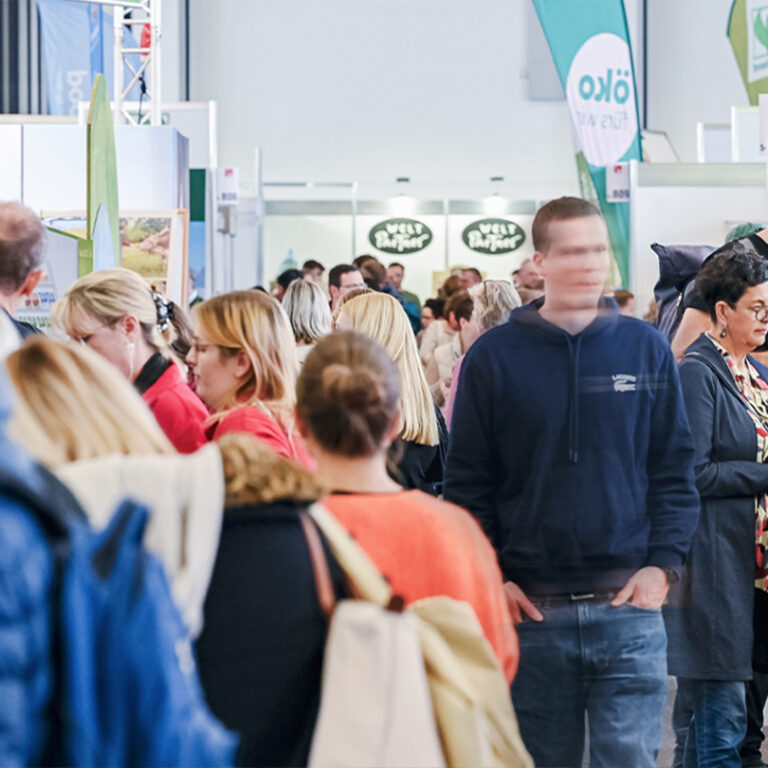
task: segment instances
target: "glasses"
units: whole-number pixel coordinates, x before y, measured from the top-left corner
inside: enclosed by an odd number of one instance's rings
[[[749,311],[752,312],[757,322],[764,323],[768,322],[768,306],[764,305],[759,305],[754,307],[749,308]]]

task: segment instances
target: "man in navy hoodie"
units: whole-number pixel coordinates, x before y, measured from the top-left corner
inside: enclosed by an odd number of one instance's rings
[[[494,544],[505,579],[510,608],[518,627],[522,657],[512,693],[524,740],[538,766],[580,766],[585,742],[584,715],[588,713],[591,766],[656,766],[666,695],[666,636],[660,610],[671,582],[676,581],[697,522],[699,505],[693,474],[693,442],[683,404],[676,365],[666,340],[647,323],[621,316],[614,300],[600,297],[611,266],[606,222],[592,204],[577,198],[560,198],[542,207],[533,222],[534,262],[545,281],[545,297],[512,312],[509,323],[487,333],[472,346],[463,364],[455,405],[445,480],[445,498],[470,510]]]

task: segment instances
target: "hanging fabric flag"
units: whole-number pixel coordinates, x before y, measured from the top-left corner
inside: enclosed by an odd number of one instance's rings
[[[615,282],[629,288],[629,202],[608,202],[606,196],[606,168],[618,163],[642,159],[634,71],[623,0],[533,0],[565,92],[572,122],[580,187],[583,196],[598,205],[606,219],[615,265]]]
[[[111,89],[113,81],[113,19],[111,10],[94,3],[87,4],[70,0],[37,0],[40,21],[41,37],[48,101],[47,110],[49,114],[77,115],[80,102],[89,100],[94,79],[97,74],[103,73]],[[125,27],[125,46],[134,48],[138,46],[130,30]],[[140,88],[137,84],[128,95],[127,100],[138,100]],[[131,53],[130,58],[135,70],[141,65],[140,55]],[[125,85],[130,81],[131,75],[126,71]],[[128,5],[133,0],[125,0]]]
[[[764,0],[734,0],[728,20],[727,32],[751,105],[757,106],[760,93],[768,93],[768,2]]]

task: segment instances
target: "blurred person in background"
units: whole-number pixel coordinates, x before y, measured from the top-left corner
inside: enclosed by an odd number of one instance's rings
[[[421,305],[419,297],[415,294],[406,290],[402,286],[405,272],[405,268],[401,263],[393,262],[387,267],[387,278],[390,285],[402,295],[405,301],[410,303],[417,307],[421,311]]]
[[[297,411],[300,429],[318,462],[318,475],[333,494],[323,501],[388,578],[394,594],[402,596],[407,604],[434,595],[445,595],[472,606],[508,680],[512,680],[517,663],[517,649],[514,631],[506,606],[501,576],[492,549],[477,525],[465,511],[435,499],[417,490],[404,490],[387,472],[387,448],[401,431],[400,407],[401,397],[397,367],[382,346],[361,333],[339,332],[318,342],[300,373],[297,390]]]
[[[390,453],[393,477],[400,484],[409,489],[420,489],[432,495],[439,495],[442,489],[445,455],[447,448],[447,432],[442,415],[433,402],[422,366],[419,361],[416,343],[405,313],[400,304],[392,297],[385,294],[372,293],[353,298],[345,303],[337,322],[338,330],[355,330],[366,334],[384,346],[397,367],[400,377],[400,398],[401,426],[399,439],[393,443]]]
[[[516,289],[521,301],[521,305],[528,304],[544,296],[544,290],[530,289],[520,287]]]
[[[186,319],[181,310],[158,294],[154,294],[144,280],[136,273],[128,269],[117,268],[97,271],[78,279],[52,308],[52,325],[101,355],[118,369],[133,385],[149,406],[161,427],[178,451],[190,454],[206,443],[204,424],[209,415],[207,409],[185,381],[186,371],[181,370],[183,363],[175,357],[173,345],[178,343],[188,331],[183,327]]]
[[[478,338],[491,329],[508,322],[511,311],[522,305],[520,298],[512,284],[504,280],[487,280],[469,289],[469,295],[472,301],[472,312],[469,320],[459,319],[459,335],[461,339],[463,354],[453,366],[449,380],[446,384],[449,390],[444,411],[447,426],[450,431],[454,402],[462,364],[468,351]]]
[[[635,297],[634,294],[627,290],[621,289],[617,289],[612,292],[612,297],[619,306],[621,314],[630,317],[635,317],[636,309]]]
[[[345,304],[354,298],[376,292],[371,289],[366,287],[364,288],[356,289],[351,291],[341,298],[332,314],[332,330],[336,332],[339,328],[338,325],[339,319],[343,311],[343,308]]]
[[[417,335],[417,344],[420,348],[426,330],[432,322],[443,317],[444,305],[445,302],[441,299],[434,298],[427,299],[422,308],[421,313],[422,330]]]
[[[722,249],[703,264],[696,279],[695,292],[708,312],[710,328],[689,347],[680,366],[683,393],[696,447],[696,481],[702,504],[701,516],[679,588],[673,590],[673,609],[668,612],[670,674],[678,675],[677,730],[681,742],[686,726],[680,719],[681,709],[690,706],[682,765],[723,766],[762,765],[760,749],[765,698],[765,673],[768,669],[768,609],[766,548],[768,544],[768,370],[750,356],[754,349],[763,344],[768,326],[768,261],[754,249]],[[742,746],[747,730],[747,703],[744,686],[751,705],[749,737]]]
[[[449,326],[454,332],[451,341],[437,347],[425,368],[425,374],[436,405],[441,408],[445,405],[451,373],[454,365],[464,352],[462,338],[459,332],[462,324],[470,321],[473,309],[473,302],[468,291],[461,291],[451,296],[445,304],[445,314]]]
[[[368,257],[358,264],[368,288],[390,295],[398,301],[406,312],[414,334],[418,334],[421,329],[420,311],[419,307],[410,302],[406,301],[401,292],[388,282],[387,271],[383,264],[373,257]]]
[[[187,359],[193,374],[197,392],[211,411],[206,430],[209,439],[216,440],[226,433],[239,432],[251,434],[279,453],[311,469],[312,461],[295,429],[294,416],[296,374],[298,366],[295,342],[289,321],[281,304],[274,298],[255,291],[235,291],[206,300],[194,309],[195,341]]]
[[[315,260],[307,260],[302,266],[302,270],[301,270],[303,279],[318,283],[322,283],[325,267],[319,262]]]
[[[282,302],[289,285],[295,280],[302,278],[302,272],[297,269],[288,269],[283,272],[277,277],[276,284],[273,290],[272,294],[278,301]]]
[[[359,270],[356,266],[345,264],[341,264],[332,268],[329,273],[329,290],[331,302],[331,312],[335,310],[338,303],[341,298],[351,291],[367,287]]]
[[[482,282],[482,275],[479,270],[473,267],[469,267],[461,270],[459,278],[460,289],[466,291],[474,285]]]
[[[539,290],[543,289],[541,276],[533,260],[529,258],[523,261],[518,269],[513,273],[514,285],[515,289],[522,288],[533,290]]]
[[[506,582],[509,607],[518,626],[522,658],[512,691],[522,737],[537,766],[581,766],[583,758],[587,714],[591,765],[656,768],[667,689],[667,640],[661,610],[671,583],[677,581],[696,525],[699,502],[694,480],[694,448],[675,363],[665,339],[641,321],[620,316],[616,303],[601,296],[610,268],[610,247],[605,223],[597,207],[584,200],[565,196],[541,207],[533,221],[535,264],[545,281],[545,297],[511,312],[509,322],[484,334],[473,344],[463,363],[454,408],[444,496],[474,513],[495,547]]]
[[[13,323],[22,339],[39,332],[35,327],[27,323],[16,320],[15,315],[22,307],[27,299],[36,289],[43,275],[43,266],[45,251],[45,229],[39,217],[29,209],[15,203],[0,203],[0,309]]]
[[[321,337],[331,332],[331,314],[327,298],[317,283],[306,279],[294,281],[289,287],[283,301],[283,307],[288,317],[296,341],[298,362],[301,365],[314,344]]]
[[[455,332],[450,327],[443,312],[443,317],[436,318],[425,331],[419,347],[420,358],[423,364],[427,365],[436,347],[451,341]],[[450,297],[462,289],[458,275],[450,275],[443,283],[438,292],[438,299],[447,302]]]
[[[672,340],[672,349],[676,359],[680,360],[690,344],[709,329],[710,319],[705,303],[694,287],[684,305],[684,312],[679,326]],[[726,235],[725,244],[710,255],[705,261],[723,253],[755,253],[768,261],[768,230],[762,224],[746,223],[732,228]],[[762,354],[766,349],[758,349],[757,353]]]

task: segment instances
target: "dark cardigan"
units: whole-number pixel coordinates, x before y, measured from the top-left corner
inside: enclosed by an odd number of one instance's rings
[[[669,637],[669,674],[698,679],[728,681],[749,680],[752,675],[753,616],[755,565],[755,494],[768,490],[768,464],[757,463],[757,437],[754,423],[724,359],[706,336],[702,335],[688,349],[679,368],[685,404],[695,443],[695,465],[696,481],[702,504],[701,516],[681,583],[671,588],[669,608],[665,612]],[[768,369],[749,358],[762,377],[768,382]]]
[[[204,628],[196,644],[201,681],[211,710],[225,725],[242,736],[237,763],[251,766],[289,766],[306,765],[319,704],[323,656],[327,624],[319,604],[308,547],[297,514],[304,505],[292,501],[229,509],[225,511],[218,553],[204,607]],[[343,577],[334,559],[326,549],[338,597],[343,593]]]

